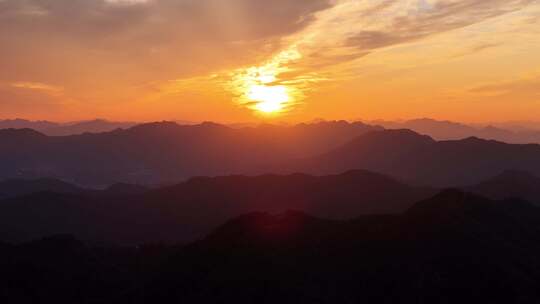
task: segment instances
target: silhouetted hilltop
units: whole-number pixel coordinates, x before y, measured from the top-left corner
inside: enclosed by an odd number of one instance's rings
[[[53,234],[69,233],[83,239],[108,241],[124,243],[136,243],[156,241],[177,241],[192,240],[205,234],[226,220],[240,214],[258,211],[267,212],[283,212],[287,210],[299,210],[322,217],[340,219],[349,219],[364,214],[398,213],[408,209],[414,202],[433,195],[436,190],[412,187],[381,175],[363,171],[351,171],[344,174],[320,177],[298,174],[284,176],[268,175],[254,177],[236,176],[209,178],[195,178],[174,186],[137,193],[130,186],[129,193],[123,194],[108,190],[83,194],[39,193],[0,201],[0,239],[16,241],[34,239]]]
[[[140,125],[125,130],[121,129],[105,133],[53,137],[49,137],[27,130],[12,130],[0,132],[0,179],[15,178],[33,179],[43,177],[51,177],[72,181],[80,185],[101,186],[119,182],[135,184],[157,184],[174,182],[194,176],[210,176],[230,174],[259,174],[269,172],[273,164],[282,163],[286,160],[316,155],[341,145],[353,138],[376,128],[358,123],[334,122],[319,123],[315,125],[281,126],[266,126],[236,129],[213,123],[204,123],[197,125],[181,125],[171,122],[160,122]]]
[[[339,226],[340,222],[331,220],[326,220],[314,217],[299,211],[288,211],[275,215],[268,213],[253,213],[241,216],[231,220],[218,228],[206,237],[202,242],[207,243],[222,250],[228,248],[232,249],[244,246],[257,246],[257,244],[265,245],[270,244],[283,246],[287,244],[301,245],[304,239],[312,235],[319,234],[326,235],[329,231],[334,232],[335,228]]]
[[[33,121],[21,119],[14,119],[10,120],[0,120],[0,129],[32,129],[44,134],[51,136],[63,136],[87,133],[98,133],[107,132],[121,128],[125,129],[136,125],[136,123],[130,122],[113,122],[102,119],[97,119],[93,120],[68,123],[58,123],[46,121]]]
[[[109,132],[118,129],[126,129],[136,125],[136,123],[132,122],[115,122],[109,121],[102,119],[95,119],[95,120],[76,122],[74,123],[62,124],[42,130],[42,132],[50,136],[64,136],[81,134],[88,133],[98,133]]]
[[[0,140],[6,141],[13,140],[29,140],[38,138],[44,138],[47,137],[43,134],[39,132],[32,129],[24,128],[26,129],[16,129],[10,128],[12,129],[0,129]]]
[[[410,129],[421,134],[426,134],[438,140],[457,140],[473,136],[490,140],[496,140],[509,143],[523,144],[532,143],[540,143],[540,134],[535,122],[494,123],[487,125],[473,125],[448,121],[443,121],[427,118],[401,121],[374,120],[366,122],[371,126],[389,129]],[[139,124],[134,122],[119,122],[102,119],[64,123],[60,123],[45,121],[32,121],[21,119],[0,120],[0,129],[22,129],[29,128],[50,136],[63,136],[90,133],[98,133],[109,132],[118,129],[126,129]],[[345,132],[349,124],[366,125],[361,122],[349,123],[345,121],[336,121],[314,120],[313,122],[300,124],[296,127],[302,126],[308,129],[313,126],[319,126],[333,124],[335,129],[340,124]],[[257,124],[239,123],[227,125],[233,128],[241,129],[256,126]],[[181,121],[176,122],[183,125],[197,125],[193,122]],[[275,127],[280,128],[284,126],[261,125],[257,128],[266,127],[270,128]]]
[[[139,185],[130,184],[122,183],[117,183],[108,187],[103,191],[101,191],[105,194],[110,195],[122,196],[120,195],[140,195],[150,190],[149,189],[149,188]]]
[[[402,121],[388,121],[380,120],[370,121],[369,123],[382,126],[388,129],[410,129],[421,134],[426,134],[438,140],[457,140],[469,137],[477,137],[486,139],[519,144],[540,143],[540,132],[534,129],[520,128],[506,129],[510,126],[499,127],[491,125],[485,126],[474,126],[448,121],[442,121],[426,118],[417,119]]]
[[[536,255],[540,250],[540,211],[537,207],[517,201],[495,201],[453,190],[444,192],[417,205],[401,216],[368,216],[345,222],[319,219],[297,212],[274,215],[256,213],[238,217],[219,228],[207,238],[184,248],[164,265],[159,276],[134,293],[131,298],[135,303],[170,302],[212,303],[234,299],[235,303],[315,303],[376,302],[381,303],[476,303],[486,301],[492,303],[528,303],[540,300],[540,294],[536,287],[539,281],[540,265]]]
[[[446,189],[433,197],[417,203],[408,210],[406,214],[408,215],[428,217],[437,217],[437,215],[451,216],[455,213],[462,213],[475,208],[493,207],[494,203],[488,199],[458,190],[459,189]]]
[[[47,192],[51,194],[74,194],[88,196],[128,196],[139,195],[147,192],[149,188],[139,185],[123,183],[116,183],[104,189],[99,189],[85,188],[56,179],[50,178],[42,178],[40,179],[31,179],[27,180],[23,179],[11,179],[0,182],[0,199],[13,198],[34,194],[42,192]]]
[[[122,183],[151,185],[175,182],[195,176],[215,176],[235,174],[254,175],[269,173],[285,173],[300,172],[326,175],[359,169],[379,172],[408,182],[442,187],[471,185],[496,175],[505,170],[521,170],[540,175],[540,145],[514,145],[472,137],[453,141],[437,141],[409,130],[382,130],[359,123],[335,122],[323,122],[309,125],[281,126],[266,125],[236,129],[213,123],[183,126],[169,121],[136,126],[125,130],[120,129],[106,133],[77,135],[61,137],[48,137],[30,130],[5,130],[0,133],[0,179],[16,178],[33,179],[45,177],[52,177],[86,186],[101,187],[115,183]]]
[[[59,126],[59,124],[47,121],[31,121],[23,119],[8,119],[6,120],[0,120],[0,129],[33,129],[38,131],[42,131],[50,128],[54,128]]]
[[[480,194],[493,199],[520,198],[536,203],[540,203],[540,178],[526,171],[519,171],[507,170],[499,175],[475,185],[465,188],[469,191]]]
[[[319,218],[300,211],[287,211],[278,213],[252,212],[225,220],[204,238],[183,246],[151,245],[124,247],[109,245],[89,245],[68,235],[58,235],[18,245],[0,243],[0,299],[7,303],[173,303],[353,303],[365,302],[372,303],[537,303],[540,299],[540,293],[537,287],[540,282],[540,208],[519,200],[495,201],[457,190],[445,190],[416,204],[401,214],[385,215],[367,215],[344,221]]]
[[[85,190],[81,188],[65,182],[55,179],[40,179],[36,180],[7,180],[0,183],[0,198],[14,197],[19,196],[40,192],[70,193],[81,193],[85,191]]]
[[[443,187],[452,186],[460,186],[477,183],[493,176],[505,170],[520,170],[538,174],[540,170],[540,145],[515,145],[494,141],[490,141],[472,137],[461,140],[449,141],[435,141],[428,137],[408,130],[384,130],[362,135],[349,143],[324,155],[307,160],[298,170],[323,174],[338,172],[349,169],[362,169],[379,172],[415,183],[434,185]]]

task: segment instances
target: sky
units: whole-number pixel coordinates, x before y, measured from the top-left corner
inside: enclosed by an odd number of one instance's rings
[[[307,121],[315,119],[403,119],[423,117],[470,122],[537,120],[540,113],[540,0],[180,0],[0,0],[0,118],[19,118],[65,121],[99,118],[127,121],[175,120],[233,122],[264,121]]]

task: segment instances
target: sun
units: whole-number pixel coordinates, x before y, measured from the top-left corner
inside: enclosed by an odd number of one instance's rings
[[[308,82],[308,78],[301,80],[292,79],[286,76],[295,71],[290,65],[303,57],[294,45],[290,47],[278,53],[270,60],[261,65],[241,68],[234,71],[228,75],[232,78],[225,83],[226,88],[233,93],[234,98],[238,104],[264,117],[278,117],[282,115],[286,115],[295,109],[301,102],[304,98],[304,91],[308,88],[303,82]]]
[[[263,85],[252,85],[249,89],[247,95],[248,99],[254,102],[253,109],[263,113],[269,114],[278,113],[284,111],[287,104],[291,99],[291,97],[286,86],[280,85],[273,86]]]

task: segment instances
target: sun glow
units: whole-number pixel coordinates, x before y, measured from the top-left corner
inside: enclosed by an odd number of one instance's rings
[[[248,98],[256,103],[253,108],[261,112],[266,113],[277,113],[283,111],[286,106],[287,102],[289,102],[291,98],[286,87],[282,85],[274,86],[256,85],[251,86],[247,94]]]
[[[303,98],[303,92],[298,86],[279,76],[292,71],[288,65],[292,62],[301,58],[300,53],[293,47],[279,53],[269,61],[260,66],[255,66],[235,71],[232,80],[229,84],[230,90],[238,96],[238,102],[242,105],[258,113],[274,115],[287,112]]]

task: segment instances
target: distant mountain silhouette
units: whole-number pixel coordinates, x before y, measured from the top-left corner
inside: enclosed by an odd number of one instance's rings
[[[441,121],[425,118],[419,119],[401,121],[388,121],[380,120],[370,121],[369,123],[382,126],[387,129],[410,129],[421,134],[426,134],[438,140],[457,140],[472,137],[476,137],[491,140],[495,140],[510,143],[522,144],[535,143],[540,143],[540,131],[525,129],[509,129],[493,126],[488,126],[482,127],[469,125],[448,121]]]
[[[436,141],[427,136],[418,134],[409,130],[387,130],[373,132],[360,136],[347,144],[324,155],[296,163],[295,171],[302,171],[320,174],[329,174],[349,169],[363,169],[390,175],[414,183],[445,187],[471,185],[492,177],[506,170],[517,170],[540,174],[540,145],[533,144],[525,145],[508,144],[471,137],[466,139],[453,141]]]
[[[123,183],[117,183],[108,187],[102,191],[101,191],[103,194],[119,196],[126,195],[140,195],[145,193],[149,191],[150,189],[144,186],[140,185],[129,184]]]
[[[540,143],[540,128],[536,122],[517,122],[499,123],[495,122],[487,125],[475,124],[468,124],[449,121],[444,121],[427,118],[393,121],[385,120],[379,120],[365,121],[374,128],[378,127],[387,129],[410,129],[421,134],[429,135],[437,140],[456,140],[471,137],[476,137],[510,143],[524,144],[531,143]],[[118,129],[126,129],[141,124],[136,122],[119,122],[100,119],[62,123],[47,121],[33,121],[21,119],[0,120],[0,129],[32,129],[50,136],[58,136],[77,135],[87,133],[98,133],[109,132]],[[227,125],[235,129],[252,128],[258,127],[256,123],[234,123]],[[331,123],[322,119],[318,119],[301,125],[305,127],[322,124]],[[176,121],[182,125],[195,125],[198,123],[187,121]],[[279,129],[284,126],[273,126]],[[341,126],[345,126],[345,122],[341,122]],[[267,125],[269,129],[272,125]]]
[[[0,201],[0,240],[19,241],[33,239],[55,234],[72,234],[82,239],[99,240],[123,243],[138,243],[156,241],[179,241],[192,240],[205,234],[226,220],[237,215],[254,211],[281,212],[291,209],[301,210],[317,216],[336,219],[348,219],[365,214],[400,213],[417,201],[432,195],[437,190],[411,187],[381,175],[363,171],[352,171],[339,175],[318,177],[299,174],[285,176],[269,175],[254,177],[235,176],[212,178],[195,178],[179,185],[143,192],[138,194],[129,187],[130,193],[122,194],[123,186],[117,191],[107,190],[103,193],[87,192],[79,194],[44,192]]]
[[[0,182],[0,199],[21,196],[41,192],[70,193],[81,193],[85,191],[84,189],[59,180],[53,179],[25,180],[18,180],[14,179]]]
[[[44,192],[51,194],[73,194],[89,196],[97,196],[101,197],[108,196],[134,196],[143,194],[151,190],[149,188],[139,185],[121,183],[117,183],[103,189],[98,189],[86,188],[71,184],[57,179],[49,178],[27,180],[23,179],[11,179],[0,182],[0,199],[14,198]]]
[[[120,129],[104,133],[51,137],[29,129],[12,129],[0,130],[0,180],[16,178],[31,179],[50,177],[60,179],[75,184],[93,187],[102,187],[115,183],[151,185],[170,184],[196,176],[217,176],[234,174],[255,175],[270,173],[288,173],[299,172],[325,175],[360,169],[378,172],[412,183],[441,187],[449,187],[471,185],[492,177],[505,170],[517,170],[540,174],[540,144],[519,145],[485,140],[474,137],[450,141],[437,141],[409,130],[383,130],[359,123],[327,122],[289,126],[262,125],[257,127],[234,128],[212,123],[184,126],[169,121],[135,126],[125,130]]]
[[[59,124],[47,121],[32,121],[21,119],[10,119],[6,120],[0,120],[0,129],[25,129],[44,130],[57,127]]]
[[[96,120],[77,122],[76,123],[62,124],[52,128],[42,129],[45,134],[52,136],[64,136],[81,134],[88,133],[100,133],[112,131],[118,129],[124,129],[132,127],[138,123],[131,122],[113,122],[101,119],[96,119]]]
[[[114,122],[101,119],[68,123],[60,123],[45,121],[32,121],[21,119],[14,119],[10,120],[0,120],[0,129],[32,129],[50,136],[60,136],[73,135],[87,133],[99,133],[106,132],[121,128],[128,128],[136,125],[136,123],[130,122]]]
[[[126,130],[117,130],[105,133],[54,137],[49,137],[31,130],[0,130],[0,179],[15,178],[34,179],[44,177],[52,177],[83,185],[102,186],[118,182],[137,184],[158,184],[174,182],[195,176],[214,176],[234,173],[241,174],[259,174],[269,172],[270,164],[283,162],[287,159],[301,158],[316,155],[341,145],[361,134],[378,129],[361,123],[329,122],[307,125],[303,124],[289,127],[264,125],[253,128],[232,128],[212,123],[184,126],[169,122],[142,124]]]
[[[530,173],[523,171],[506,171],[501,174],[493,178],[487,180],[476,185],[465,188],[469,191],[494,199],[519,198],[535,203],[540,204],[540,178]]]

